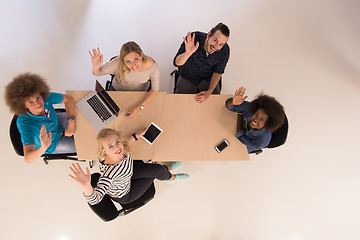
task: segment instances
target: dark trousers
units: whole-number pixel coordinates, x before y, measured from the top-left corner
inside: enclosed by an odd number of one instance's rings
[[[163,180],[167,180],[171,178],[171,174],[166,166],[158,164],[145,163],[142,161],[134,160],[133,171],[133,175],[131,179],[131,185],[129,193],[124,196],[120,198],[111,198],[115,201],[123,204],[127,204],[133,202],[144,194],[151,185],[154,179]]]
[[[210,85],[210,81],[204,81],[206,80],[201,81],[198,85],[194,85],[188,80],[179,75],[176,86],[176,90],[175,93],[180,94],[194,94],[198,93],[202,91],[206,91],[208,90]],[[213,91],[212,94],[220,94],[220,87],[218,83],[217,85]]]

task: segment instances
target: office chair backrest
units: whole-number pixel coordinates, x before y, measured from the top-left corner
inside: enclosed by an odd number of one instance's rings
[[[17,155],[22,156],[24,156],[23,147],[23,145],[21,141],[21,136],[16,123],[18,116],[19,115],[14,115],[10,125],[10,130],[9,130],[11,142],[15,151]]]
[[[266,147],[269,148],[273,148],[278,147],[282,145],[286,142],[287,138],[288,130],[288,120],[286,115],[285,114],[285,119],[283,125],[278,129],[274,132],[272,133],[272,137],[268,146]]]
[[[11,142],[16,153],[20,156],[24,156],[23,147],[23,145],[21,139],[21,135],[19,131],[16,123],[19,116],[14,114],[13,118],[11,122],[9,131]],[[55,109],[56,113],[65,112],[65,109],[61,108],[59,109]],[[42,156],[49,155],[57,155],[60,157],[64,157],[66,154],[45,154]],[[67,154],[69,155],[76,155],[76,153],[71,153],[73,154]]]
[[[134,201],[130,203],[126,204],[120,204],[123,208],[120,210],[118,210],[108,194],[105,194],[102,200],[98,204],[92,205],[88,204],[91,209],[93,210],[96,215],[106,222],[114,219],[120,215],[126,215],[144,205],[154,197],[155,191],[155,187],[153,182],[151,185],[143,195]],[[93,188],[95,188],[100,177],[100,173],[93,173],[91,176],[91,184]]]
[[[170,73],[171,76],[174,75],[174,81],[173,92],[174,94],[176,90],[176,86],[179,76],[179,71],[176,69],[174,70]]]
[[[109,195],[106,194],[103,198],[98,204],[94,205],[92,205],[88,204],[95,214],[101,218],[104,222],[110,221],[114,219],[119,216],[119,212],[114,203],[109,196]],[[100,173],[93,173],[91,176],[91,185],[95,188],[100,177]]]
[[[270,142],[266,148],[274,148],[278,147],[282,145],[286,142],[288,133],[288,120],[286,115],[285,114],[285,119],[283,125],[278,129],[274,132],[272,133],[272,137],[270,141]],[[262,149],[258,149],[248,153],[250,154],[254,154],[259,155],[261,152],[262,154]]]

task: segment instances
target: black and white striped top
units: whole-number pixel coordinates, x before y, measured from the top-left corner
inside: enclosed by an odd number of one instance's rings
[[[133,174],[133,159],[130,154],[125,154],[126,156],[122,161],[116,164],[105,164],[103,159],[100,160],[100,165],[101,177],[100,177],[96,187],[94,188],[94,192],[90,197],[85,197],[90,205],[94,205],[100,202],[105,194],[116,195],[120,198],[127,194],[130,190],[131,184],[131,178]]]

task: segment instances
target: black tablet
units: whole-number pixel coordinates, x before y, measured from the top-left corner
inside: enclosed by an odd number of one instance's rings
[[[156,125],[156,124],[152,122],[145,133],[142,137],[144,140],[150,144],[154,144],[153,143],[158,137],[161,134],[162,130],[161,128]]]

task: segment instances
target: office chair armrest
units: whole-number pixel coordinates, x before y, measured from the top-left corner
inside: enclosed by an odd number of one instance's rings
[[[109,81],[106,81],[105,87],[105,91],[110,91],[111,83],[111,81],[107,80]]]

